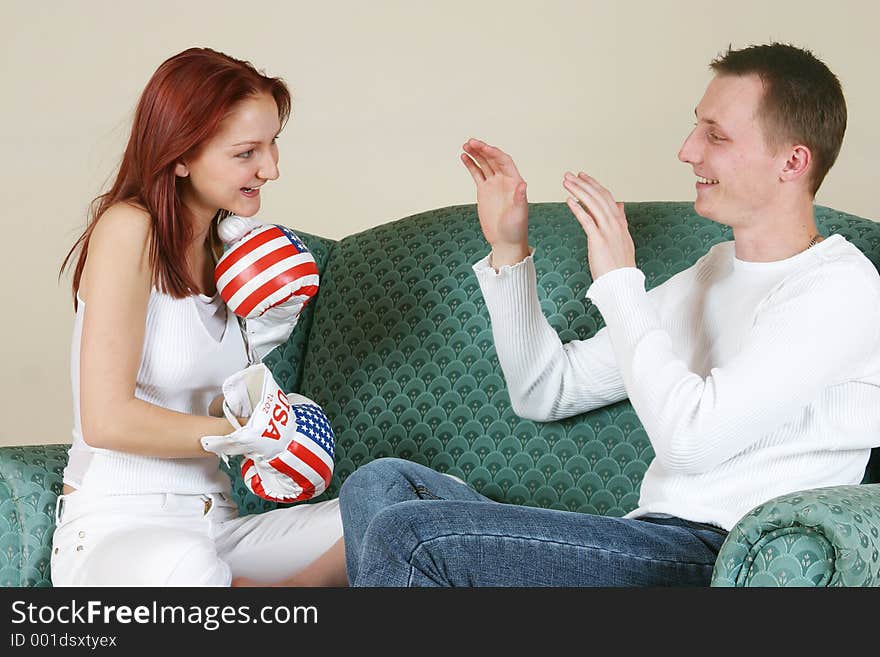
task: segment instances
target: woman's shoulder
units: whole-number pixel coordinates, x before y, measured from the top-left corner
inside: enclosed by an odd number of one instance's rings
[[[119,284],[126,282],[139,288],[145,286],[148,290],[152,279],[149,255],[152,230],[150,214],[144,209],[133,204],[120,202],[105,210],[95,225],[89,240],[86,263],[78,292],[83,300],[88,302],[87,296],[90,292],[92,280],[96,275],[99,280],[112,280]]]
[[[138,246],[142,248],[148,244],[150,239],[152,222],[149,212],[138,204],[131,202],[117,202],[104,211],[94,229],[90,242],[94,245],[96,240],[103,242],[110,242],[117,248],[134,247]]]

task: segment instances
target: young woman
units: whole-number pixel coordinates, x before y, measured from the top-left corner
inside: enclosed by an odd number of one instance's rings
[[[279,177],[277,137],[290,113],[290,94],[282,80],[260,74],[251,64],[208,49],[192,48],[170,58],[157,69],[142,94],[119,171],[111,190],[96,199],[91,221],[62,264],[75,263],[73,282],[75,317],[71,358],[74,417],[73,439],[57,509],[51,568],[54,585],[218,585],[286,580],[295,584],[346,585],[338,500],[302,505],[239,517],[217,457],[201,448],[200,438],[233,432],[228,420],[209,416],[208,409],[225,379],[248,366],[245,345],[236,319],[216,292],[213,271],[220,252],[216,223],[229,213],[250,217],[259,211],[262,185]]]

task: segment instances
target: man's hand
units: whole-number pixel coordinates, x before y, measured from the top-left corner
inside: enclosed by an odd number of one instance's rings
[[[526,196],[526,183],[518,171],[511,157],[499,149],[476,139],[470,139],[463,146],[462,160],[476,184],[478,213],[482,231],[492,250],[491,263],[495,269],[522,261],[529,253],[527,232],[528,222],[528,206]]]
[[[588,244],[588,259],[592,277],[594,281],[604,274],[615,269],[635,266],[634,244],[629,232],[623,204],[615,201],[611,193],[583,171],[576,176],[568,171],[564,176],[563,187],[573,195],[567,199],[568,206],[586,233]]]

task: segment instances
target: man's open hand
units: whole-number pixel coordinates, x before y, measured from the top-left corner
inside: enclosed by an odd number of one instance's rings
[[[499,149],[476,139],[470,139],[462,147],[464,151],[461,158],[476,184],[478,213],[482,231],[492,250],[492,264],[496,269],[502,266],[519,262],[529,254],[527,230],[528,226],[528,205],[526,195],[526,183],[518,171],[511,157]]]
[[[636,267],[634,245],[628,229],[623,203],[616,202],[611,193],[591,177],[581,171],[577,176],[567,171],[564,177],[563,187],[573,195],[567,199],[567,204],[586,233],[588,244],[588,260],[593,280],[612,270],[627,267]]]

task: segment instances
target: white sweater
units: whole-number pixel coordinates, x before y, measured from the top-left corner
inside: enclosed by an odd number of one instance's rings
[[[643,272],[634,268],[616,269],[595,280],[587,292],[607,323],[593,338],[563,345],[541,312],[532,257],[496,273],[485,258],[474,266],[490,315],[498,358],[505,375],[514,411],[520,416],[542,422],[579,414],[628,397],[646,430],[656,455],[644,475],[638,508],[627,515],[668,514],[729,529],[752,508],[780,494],[815,487],[860,483],[872,447],[880,444],[880,275],[868,259],[842,236],[834,235],[808,250],[782,261],[759,263],[737,260],[732,242],[718,244],[691,267],[646,293]]]

